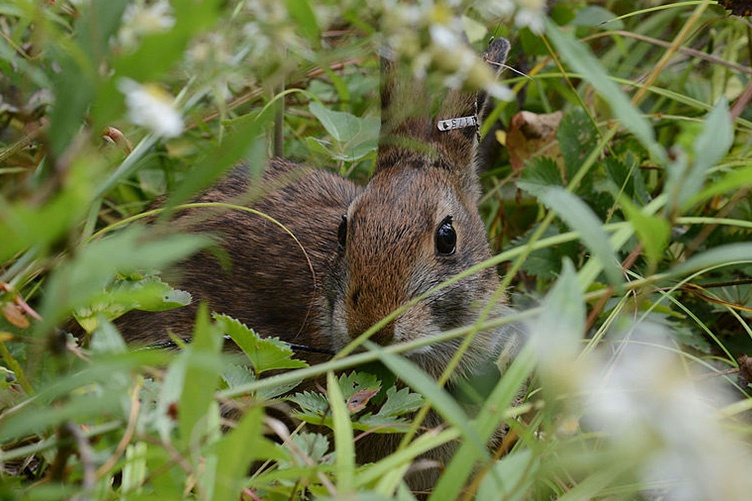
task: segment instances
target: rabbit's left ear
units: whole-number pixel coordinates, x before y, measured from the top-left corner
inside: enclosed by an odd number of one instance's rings
[[[487,93],[445,88],[429,78],[417,79],[409,70],[387,58],[382,58],[382,124],[376,168],[376,172],[397,164],[409,162],[442,166],[446,168],[467,171],[475,156],[477,135],[487,100]],[[490,80],[501,71],[509,50],[509,42],[501,37],[491,41],[482,57],[492,72],[482,65],[473,66],[470,71],[471,80]]]

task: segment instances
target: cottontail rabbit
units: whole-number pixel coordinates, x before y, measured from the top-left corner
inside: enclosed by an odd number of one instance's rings
[[[262,194],[251,206],[275,219],[296,237],[300,245],[279,226],[257,215],[233,211],[208,219],[197,228],[218,236],[231,261],[229,269],[205,252],[180,263],[180,287],[193,293],[195,303],[206,300],[212,310],[237,318],[264,336],[274,336],[300,346],[300,355],[313,363],[326,359],[381,319],[411,299],[491,256],[484,226],[477,209],[480,187],[475,168],[478,114],[486,97],[458,90],[431,91],[425,81],[401,75],[396,63],[385,63],[382,87],[382,129],[374,176],[364,188],[331,173],[310,169],[278,159],[271,161],[262,181],[250,187],[246,174],[236,171],[201,197],[200,201],[223,201],[244,195],[251,188]],[[372,340],[383,345],[424,337],[475,322],[500,285],[496,270],[490,266],[423,299],[373,335]],[[168,327],[176,335],[189,336],[196,308],[188,307],[166,312],[152,313],[132,312],[117,322],[128,341],[152,342],[165,338]],[[506,329],[479,331],[459,366],[457,377],[475,372],[474,368],[498,355],[510,339]],[[462,339],[429,346],[406,355],[429,374],[438,378],[454,354]],[[496,69],[500,68],[510,47],[505,39],[493,39],[484,58]],[[361,459],[374,459],[395,447],[399,437],[391,443],[383,438],[361,448]],[[412,487],[429,487],[436,475],[422,475]],[[503,315],[507,310],[502,300],[493,306],[491,316]]]

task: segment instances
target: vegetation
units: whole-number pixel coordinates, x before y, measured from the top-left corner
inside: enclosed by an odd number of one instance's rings
[[[671,499],[744,499],[752,492],[749,399],[752,293],[752,107],[752,24],[709,1],[679,2],[634,11],[634,1],[557,2],[548,8],[535,1],[362,2],[347,0],[232,1],[14,0],[0,5],[0,461],[0,493],[4,499],[95,498],[291,499],[313,497],[412,498],[401,477],[424,449],[457,439],[463,444],[434,489],[435,499],[622,498],[663,494]],[[378,133],[378,47],[382,36],[395,40],[416,71],[444,71],[450,84],[462,81],[443,37],[463,31],[478,49],[493,35],[512,40],[511,68],[501,75],[515,98],[499,102],[482,130],[489,154],[482,176],[486,191],[481,208],[497,255],[484,266],[498,266],[519,313],[504,321],[526,321],[531,341],[491,385],[470,420],[466,407],[398,355],[412,346],[366,351],[307,368],[283,342],[261,339],[239,322],[201,310],[192,342],[175,351],[129,350],[110,321],[133,308],[156,310],[184,305],[191,298],[161,281],[157,271],[206,245],[203,237],[146,229],[142,222],[159,196],[168,213],[241,161],[258,173],[274,151],[364,182],[373,164]],[[352,441],[365,432],[405,433],[402,450],[374,464],[356,465]],[[353,367],[377,360],[412,387],[402,389]],[[447,426],[420,435],[420,418],[430,405],[444,417]],[[325,393],[290,391],[298,382],[317,376],[326,381]],[[272,412],[282,401],[302,425],[288,429]],[[222,354],[220,332],[239,342],[244,354]],[[490,451],[482,444],[501,427],[510,428],[505,438]],[[87,333],[76,339],[64,329],[72,315]],[[220,408],[242,409],[242,417],[231,423]],[[262,378],[264,372],[282,369],[282,376]],[[725,2],[741,14],[743,2]]]

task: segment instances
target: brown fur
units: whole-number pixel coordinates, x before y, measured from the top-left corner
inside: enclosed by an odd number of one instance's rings
[[[241,195],[251,188],[263,194],[251,207],[279,221],[297,237],[305,253],[284,230],[260,216],[238,211],[229,211],[191,227],[192,231],[206,231],[216,236],[230,259],[230,268],[224,269],[217,258],[202,252],[181,264],[179,285],[218,312],[230,314],[265,336],[275,336],[287,341],[337,351],[398,307],[490,256],[485,229],[477,209],[480,190],[474,162],[477,145],[475,127],[442,132],[436,127],[439,119],[472,116],[478,113],[476,95],[455,90],[431,93],[424,83],[398,77],[390,63],[384,73],[382,131],[376,170],[365,189],[335,175],[279,160],[272,161],[260,185],[249,186],[247,177],[239,170],[201,197],[200,201],[225,201]],[[495,269],[489,267],[418,302],[372,338],[383,345],[425,337],[475,322],[500,287]],[[168,329],[181,336],[189,336],[195,306],[159,313],[132,312],[117,322],[129,342],[153,342],[164,338]],[[475,367],[492,361],[510,341],[511,333],[505,329],[478,332],[454,377],[472,373]],[[460,345],[462,339],[426,347],[406,355],[431,375],[438,378]],[[395,449],[401,437],[379,435],[357,442],[360,461],[378,460]],[[456,251],[449,256],[436,251],[436,230],[449,215],[456,234]],[[430,489],[439,474],[434,468],[408,478],[413,489]],[[504,40],[496,40],[487,59],[503,63],[508,46]],[[450,444],[426,455],[445,463],[457,445]],[[344,214],[347,218],[346,246],[338,244],[338,228]],[[503,299],[491,306],[491,318],[508,311]],[[320,362],[324,355],[303,354],[312,363]],[[432,413],[427,426],[437,426],[441,421]],[[181,215],[178,221],[190,221],[191,213]]]

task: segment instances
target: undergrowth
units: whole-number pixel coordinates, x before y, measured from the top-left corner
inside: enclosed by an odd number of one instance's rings
[[[410,467],[437,467],[420,462],[421,452],[457,439],[461,445],[433,490],[433,499],[625,498],[663,496],[672,499],[743,499],[752,491],[749,410],[752,285],[752,110],[752,24],[707,0],[666,4],[635,11],[633,2],[554,2],[546,12],[534,2],[424,2],[409,6],[391,2],[319,1],[14,1],[0,6],[0,491],[4,499],[113,498],[285,499],[352,496],[412,499],[403,477]],[[159,310],[185,306],[192,298],[163,281],[158,271],[208,245],[201,235],[154,234],[142,222],[186,203],[240,162],[259,173],[273,154],[281,154],[365,183],[373,166],[378,138],[378,53],[381,37],[392,37],[419,72],[435,70],[448,55],[440,30],[462,30],[477,49],[492,36],[508,37],[514,48],[501,82],[514,92],[511,101],[498,101],[482,129],[483,214],[496,255],[482,266],[498,267],[518,314],[487,322],[524,322],[530,340],[477,399],[472,390],[444,389],[398,355],[426,341],[343,353],[326,363],[308,367],[281,341],[261,338],[237,320],[200,309],[191,343],[176,338],[177,350],[129,349],[111,322],[131,309]],[[353,451],[360,436],[375,433],[400,433],[405,437],[399,450],[375,463],[357,465]],[[427,432],[419,420],[430,406],[445,422]],[[442,333],[435,341],[460,337],[483,325]],[[223,335],[232,339],[241,350],[223,353]]]

